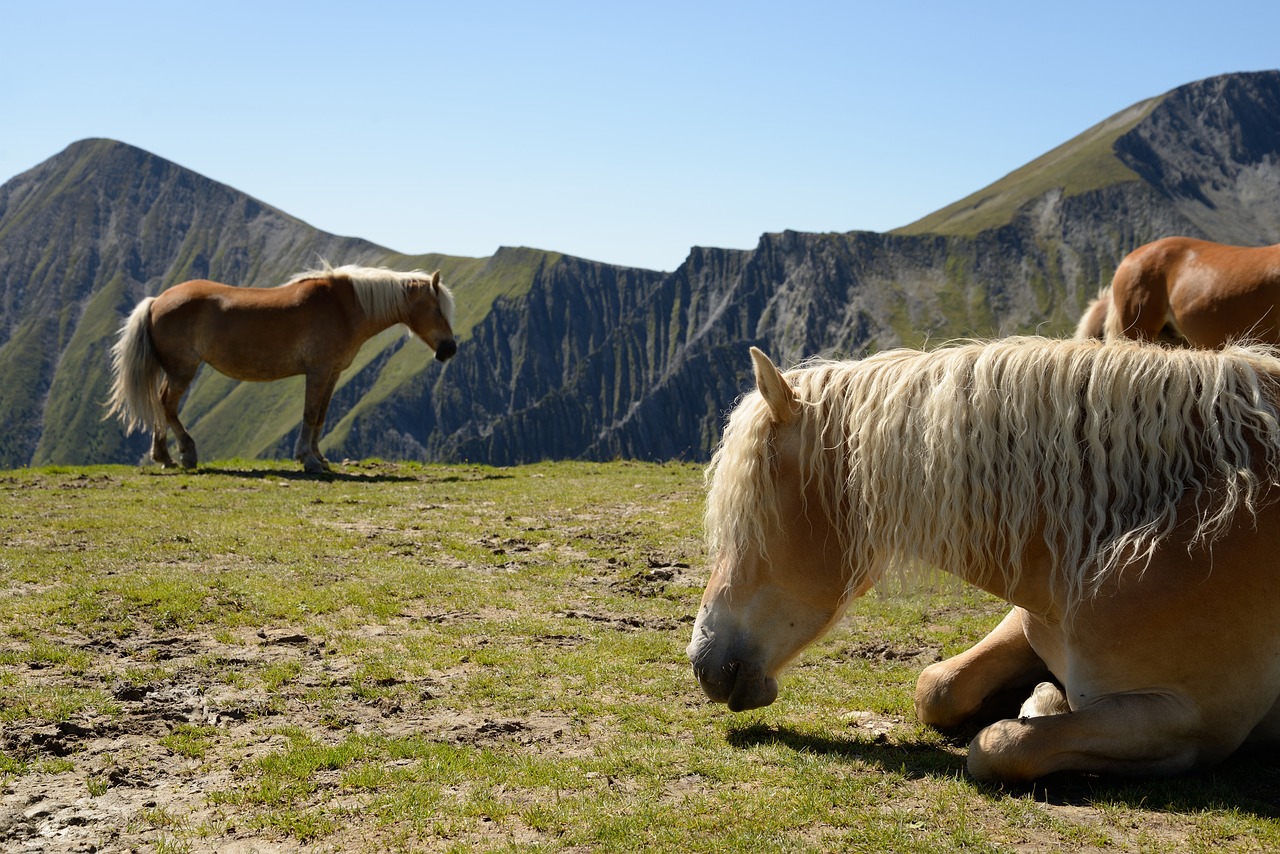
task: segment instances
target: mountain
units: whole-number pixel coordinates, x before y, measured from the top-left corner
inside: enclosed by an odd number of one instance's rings
[[[814,354],[855,354],[903,344],[917,346],[960,335],[997,335],[1031,330],[1064,335],[1128,250],[1162,235],[1185,234],[1245,245],[1280,241],[1280,71],[1210,77],[1132,106],[965,199],[892,233],[766,233],[753,250],[694,248],[678,270],[665,273],[619,267],[534,249],[504,248],[488,258],[405,256],[358,239],[331,236],[252,198],[136,148],[106,140],[83,140],[0,188],[0,466],[138,460],[146,448],[146,437],[124,438],[116,424],[100,420],[107,384],[107,352],[119,322],[137,300],[187,278],[204,277],[257,286],[276,284],[319,260],[440,270],[458,298],[460,352],[441,368],[421,344],[391,331],[368,344],[336,393],[323,446],[330,456],[470,460],[502,465],[546,458],[706,458],[726,412],[749,379],[748,345],[756,344],[787,364]],[[182,410],[206,460],[240,456],[289,456],[300,417],[301,381],[240,385],[203,370]]]
[[[203,278],[256,286],[275,285],[323,260],[441,270],[456,289],[471,296],[459,307],[459,330],[465,333],[497,296],[527,288],[533,267],[549,254],[483,259],[401,255],[363,240],[326,234],[266,204],[142,150],[110,140],[84,140],[0,187],[0,466],[137,460],[150,444],[145,436],[124,437],[117,424],[101,420],[109,379],[109,349],[122,318],[138,300],[186,279]],[[287,437],[300,420],[300,379],[274,384],[238,384],[204,370],[184,402],[183,418],[194,431],[205,457],[262,455],[292,443]],[[402,336],[386,335],[362,352],[359,364],[395,362],[390,351],[401,350]]]

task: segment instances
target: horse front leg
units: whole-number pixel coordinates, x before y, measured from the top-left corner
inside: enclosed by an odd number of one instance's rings
[[[1057,771],[1069,771],[1149,776],[1175,774],[1218,762],[1238,745],[1230,740],[1229,727],[1219,732],[1206,725],[1200,710],[1186,695],[1170,694],[1120,694],[1103,696],[1071,712],[999,721],[980,731],[969,747],[968,770],[978,780],[1023,784]]]
[[[319,442],[328,408],[337,380],[337,375],[316,375],[308,374],[306,380],[305,400],[303,418],[295,448],[295,459],[302,463],[305,471],[312,473],[323,473],[329,471],[329,463],[319,451]]]
[[[953,729],[971,721],[985,722],[1012,714],[1036,684],[1051,677],[1048,668],[1032,648],[1025,635],[1022,609],[1014,607],[997,627],[976,645],[965,652],[926,668],[918,679],[914,700],[917,717],[923,723],[942,729]]]

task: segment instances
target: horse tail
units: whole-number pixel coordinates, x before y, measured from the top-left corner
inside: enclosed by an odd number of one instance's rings
[[[1126,339],[1132,337],[1128,331],[1121,312],[1108,307],[1104,317],[1102,327],[1103,333],[1102,338],[1109,341]]]
[[[1073,337],[1078,340],[1101,339],[1105,338],[1105,324],[1108,313],[1108,307],[1110,303],[1110,294],[1109,289],[1105,289],[1100,292],[1098,297],[1091,301],[1086,307],[1080,318]]]
[[[148,296],[137,305],[120,328],[118,339],[111,349],[113,380],[105,418],[117,416],[123,421],[127,434],[137,430],[162,428],[166,420],[160,396],[160,385],[163,369],[156,355],[150,336],[150,308],[155,299]]]

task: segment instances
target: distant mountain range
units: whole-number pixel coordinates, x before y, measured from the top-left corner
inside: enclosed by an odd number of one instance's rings
[[[1084,303],[1106,284],[1123,254],[1157,236],[1184,234],[1241,244],[1280,243],[1280,71],[1211,77],[1134,105],[971,196],[892,233],[765,233],[754,250],[695,248],[672,274],[613,266],[541,250],[505,247],[489,258],[402,255],[362,240],[329,235],[260,201],[127,144],[99,139],[81,141],[0,187],[0,467],[139,461],[149,441],[101,418],[108,385],[108,351],[122,318],[139,299],[192,277],[256,286],[276,285],[319,260],[441,271],[458,302],[459,354],[441,367],[422,344],[390,331],[369,343],[336,392],[323,448],[330,457],[476,461],[502,465],[551,458],[706,459],[726,411],[749,382],[748,345],[759,345],[785,365],[814,354],[854,355],[898,345],[920,346],[961,335],[988,336],[1030,331],[1068,335]],[[289,457],[301,416],[301,379],[264,384],[236,383],[203,369],[182,411],[204,458]]]

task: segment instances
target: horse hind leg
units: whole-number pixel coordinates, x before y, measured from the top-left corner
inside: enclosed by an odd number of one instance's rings
[[[1159,341],[1163,329],[1170,320],[1170,304],[1163,274],[1157,270],[1145,269],[1143,259],[1125,259],[1117,270],[1109,292],[1110,304],[1107,309],[1104,324],[1105,339],[1112,340],[1126,338],[1150,342]]]
[[[186,430],[178,416],[178,407],[190,381],[177,380],[171,374],[165,381],[161,390],[161,398],[166,424],[157,428],[153,444],[153,459],[166,467],[173,467],[173,462],[165,445],[165,426],[173,432],[178,445],[179,459],[183,469],[194,469],[198,464],[198,457],[194,440]]]
[[[327,460],[315,450],[316,440],[315,435],[310,425],[304,422],[301,426],[294,452],[295,459],[303,465],[304,471],[314,474],[322,474],[330,470]]]
[[[166,424],[162,423],[154,426],[151,453],[151,459],[164,468],[172,468],[175,464],[169,452],[167,444],[167,433],[168,429]]]

